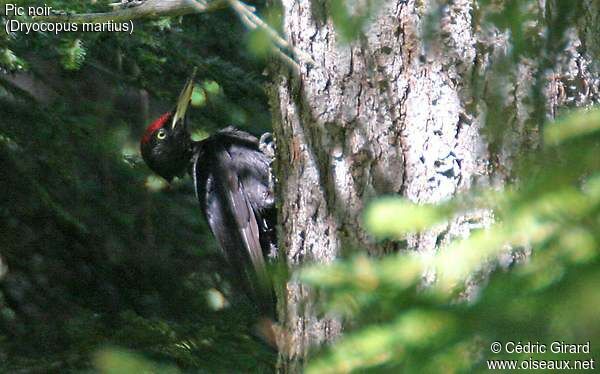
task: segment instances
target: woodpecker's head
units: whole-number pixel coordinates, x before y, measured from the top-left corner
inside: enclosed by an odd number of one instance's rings
[[[149,167],[155,172],[170,182],[174,177],[183,175],[192,155],[190,134],[187,129],[185,114],[191,99],[195,70],[182,90],[176,106],[173,110],[163,114],[148,126],[141,140],[141,153],[144,160]]]

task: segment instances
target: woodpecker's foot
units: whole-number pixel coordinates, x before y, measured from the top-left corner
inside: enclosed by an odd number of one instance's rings
[[[261,136],[259,140],[259,147],[260,151],[266,155],[271,161],[274,159],[275,153],[275,144],[272,133],[267,132],[262,135]]]

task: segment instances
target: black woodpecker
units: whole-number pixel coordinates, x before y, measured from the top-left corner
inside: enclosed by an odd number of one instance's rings
[[[141,140],[141,155],[151,169],[169,182],[176,176],[183,176],[186,171],[192,176],[201,210],[236,277],[232,284],[243,291],[257,306],[262,315],[274,317],[274,298],[270,279],[267,273],[266,260],[276,254],[275,222],[276,218],[272,180],[270,173],[270,157],[262,152],[264,135],[260,141],[249,133],[230,127],[223,129],[203,141],[192,141],[186,122],[186,111],[190,102],[193,89],[193,73],[182,91],[174,109],[162,115],[148,126]]]

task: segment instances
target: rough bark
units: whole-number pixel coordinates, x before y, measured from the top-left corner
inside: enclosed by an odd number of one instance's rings
[[[433,255],[440,245],[456,237],[466,236],[473,228],[484,226],[492,220],[490,212],[478,212],[457,218],[444,227],[409,237],[406,243],[377,244],[366,233],[361,222],[361,210],[370,199],[383,194],[399,194],[417,202],[439,202],[476,185],[501,184],[509,178],[513,158],[522,148],[535,147],[539,124],[535,117],[535,104],[543,103],[542,111],[550,117],[573,96],[577,96],[573,105],[586,105],[598,99],[598,72],[584,46],[592,45],[591,53],[597,54],[597,6],[591,0],[582,4],[587,10],[585,22],[568,31],[568,43],[559,56],[547,56],[548,65],[522,58],[508,72],[501,71],[510,46],[508,33],[484,22],[477,1],[457,0],[449,2],[388,0],[383,2],[359,38],[348,44],[341,43],[324,2],[283,0],[284,33],[294,47],[311,55],[316,64],[302,66],[298,76],[281,67],[277,70],[271,92],[277,143],[278,194],[280,203],[281,245],[284,256],[292,270],[309,262],[329,263],[352,250],[365,250],[374,255],[400,250],[416,250],[426,256]],[[342,331],[341,321],[333,316],[320,316],[315,308],[316,294],[292,277],[280,294],[280,319],[286,331],[279,368],[290,373],[300,370],[310,348],[335,339]],[[552,20],[553,2],[539,1],[538,8],[539,18],[532,28],[542,31]],[[500,140],[482,130],[492,111],[505,122]],[[543,89],[541,101],[530,100],[537,84]],[[573,79],[579,82],[574,90],[577,95],[564,95],[565,87],[571,87]],[[426,281],[434,281],[435,274],[424,275]],[[475,279],[470,290],[474,292],[478,284]]]

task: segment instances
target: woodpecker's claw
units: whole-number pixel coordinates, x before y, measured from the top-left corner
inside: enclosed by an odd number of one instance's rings
[[[194,68],[192,74],[180,94],[172,121],[172,129],[174,129],[178,122],[184,119],[188,106],[190,102],[193,90],[194,84],[194,80],[197,68]]]

